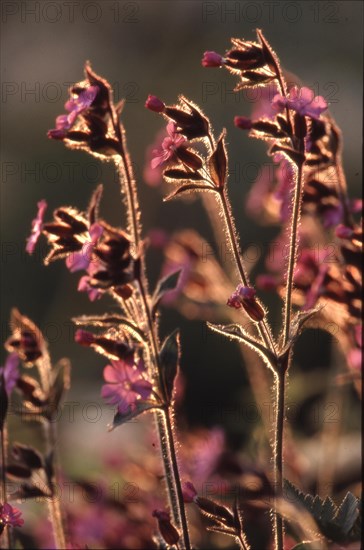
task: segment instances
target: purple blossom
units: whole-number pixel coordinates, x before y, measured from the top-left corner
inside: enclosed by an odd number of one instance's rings
[[[120,360],[118,361],[112,361],[111,364],[106,366],[103,373],[104,378],[107,383],[103,385],[101,393],[102,397],[110,404],[117,405],[118,411],[122,413],[129,409],[134,409],[139,398],[146,399],[149,397],[152,391],[152,384],[142,377],[142,373],[144,366],[141,360],[138,365],[130,366],[124,361]]]
[[[81,270],[87,270],[90,264],[92,256],[92,252],[98,240],[101,236],[103,232],[103,228],[99,223],[94,223],[89,230],[90,240],[88,240],[84,243],[80,252],[76,252],[69,255],[66,260],[66,266],[71,272],[75,272]]]
[[[304,87],[300,89],[296,86],[294,86],[286,97],[279,94],[275,95],[272,102],[272,107],[278,112],[282,112],[286,106],[287,107],[297,112],[301,115],[316,119],[319,119],[321,114],[326,110],[328,106],[326,100],[321,96],[314,96],[314,92],[310,88]]]
[[[15,352],[9,354],[5,362],[4,366],[0,368],[0,376],[3,375],[4,379],[5,386],[5,390],[8,396],[9,396],[16,385],[17,381],[20,377],[19,368],[19,362],[20,360],[18,354]]]
[[[21,527],[24,523],[24,521],[21,517],[22,514],[20,510],[12,506],[7,502],[0,506],[0,527],[2,528],[5,526],[17,527]]]
[[[47,202],[43,199],[37,203],[38,209],[37,214],[32,223],[31,233],[27,240],[26,248],[26,252],[30,254],[33,253],[37,242],[42,231],[43,221],[44,215],[47,208]]]
[[[65,108],[68,114],[59,115],[56,119],[56,128],[49,130],[48,137],[55,139],[62,139],[67,136],[67,131],[70,130],[76,121],[77,117],[88,109],[89,109],[98,94],[99,88],[98,86],[90,86],[81,91],[79,95],[71,97],[65,104]]]
[[[176,124],[173,122],[169,122],[166,129],[168,135],[163,141],[160,149],[153,150],[153,158],[151,162],[151,166],[154,170],[157,167],[162,165],[169,160],[174,157],[177,150],[186,140],[183,136],[177,133],[176,128]]]

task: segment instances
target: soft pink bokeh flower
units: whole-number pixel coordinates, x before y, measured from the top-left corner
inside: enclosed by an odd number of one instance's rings
[[[272,107],[278,112],[282,112],[287,107],[297,112],[301,115],[316,119],[319,119],[321,114],[326,110],[328,106],[326,101],[323,96],[315,96],[312,89],[305,87],[300,88],[293,86],[286,98],[279,94],[275,95],[272,102]]]
[[[47,202],[43,199],[37,203],[38,209],[37,214],[32,223],[31,233],[27,240],[26,249],[29,254],[33,253],[37,242],[42,231],[43,221],[44,215],[47,208]]]
[[[0,375],[3,375],[4,379],[5,386],[5,390],[8,396],[9,396],[16,385],[17,381],[20,377],[19,368],[18,369],[20,360],[18,354],[15,352],[9,354],[5,362],[4,366],[0,368]]]

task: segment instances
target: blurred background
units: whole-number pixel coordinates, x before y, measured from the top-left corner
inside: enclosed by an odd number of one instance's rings
[[[202,69],[201,58],[205,50],[226,51],[233,36],[254,41],[256,27],[260,27],[280,58],[284,68],[292,72],[329,102],[331,112],[343,131],[345,145],[344,158],[350,197],[358,196],[362,179],[360,156],[362,144],[362,3],[358,1],[299,2],[142,1],[54,2],[2,1],[1,106],[1,328],[3,341],[9,336],[8,321],[11,308],[16,306],[42,329],[48,339],[53,359],[69,357],[72,363],[72,388],[68,400],[76,402],[78,423],[70,423],[64,414],[65,453],[70,470],[78,468],[77,459],[87,454],[91,469],[97,463],[99,450],[106,445],[120,447],[121,441],[131,437],[133,426],[107,435],[106,426],[112,416],[110,408],[102,408],[102,416],[94,421],[85,419],[84,405],[90,402],[102,406],[99,394],[105,359],[73,343],[72,316],[106,311],[107,300],[91,304],[85,295],[77,292],[78,276],[69,274],[62,261],[45,268],[42,263],[46,248],[43,242],[32,258],[25,255],[25,240],[36,211],[36,202],[45,197],[49,205],[49,214],[58,205],[71,205],[83,209],[97,183],[102,182],[105,187],[101,213],[111,223],[123,226],[125,218],[119,202],[119,188],[112,167],[80,152],[71,151],[46,137],[47,130],[54,127],[55,117],[63,112],[69,84],[83,79],[83,64],[88,59],[96,72],[106,77],[114,88],[116,99],[127,99],[123,117],[138,183],[145,235],[155,227],[170,231],[190,227],[198,231],[215,250],[210,224],[199,199],[162,203],[166,188],[152,187],[143,180],[147,149],[163,126],[162,119],[143,108],[149,92],[172,104],[181,92],[199,105],[211,119],[216,134],[226,127],[229,152],[230,192],[239,232],[243,243],[256,243],[264,248],[272,240],[273,230],[259,226],[244,213],[244,201],[262,163],[270,163],[263,143],[253,141],[233,126],[233,115],[250,113],[255,95],[231,93],[236,81],[225,71]],[[252,421],[247,421],[242,403],[253,401],[238,347],[206,332],[203,321],[186,318],[170,307],[163,310],[162,334],[180,326],[183,348],[182,369],[186,379],[186,390],[183,408],[187,424],[193,427],[224,427],[227,447],[242,449],[246,456],[254,459],[254,447],[251,443]],[[309,439],[319,432],[323,420],[314,415],[315,405],[325,403],[332,373],[329,368],[334,348],[332,338],[321,331],[319,336],[307,334],[299,343],[290,385],[293,425],[306,441],[306,459],[311,461]],[[331,399],[338,407],[336,420],[349,438],[344,443],[353,455],[359,456],[359,407],[356,395],[347,387],[344,397]],[[150,278],[154,283],[161,269],[161,255],[151,253],[149,257]],[[272,309],[271,322],[279,324],[280,303],[267,295],[266,300]]]

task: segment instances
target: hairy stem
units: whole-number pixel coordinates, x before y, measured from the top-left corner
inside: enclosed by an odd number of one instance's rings
[[[275,481],[276,499],[281,497],[283,493],[283,441],[285,406],[285,370],[276,375],[275,385],[276,399],[275,437],[274,452],[274,471]],[[276,511],[274,517],[275,546],[277,550],[283,550],[284,527],[282,518]]]
[[[46,428],[46,433],[48,453],[53,453],[54,478],[51,483],[50,489],[51,495],[48,499],[48,509],[52,525],[56,548],[59,550],[67,548],[63,524],[60,498],[57,493],[57,489],[59,486],[59,470],[56,450],[55,450],[57,438],[55,422],[55,420],[47,421]]]
[[[234,258],[241,280],[245,286],[249,286],[249,281],[247,273],[242,260],[236,235],[236,232],[232,215],[231,208],[228,197],[224,189],[223,191],[219,193],[220,201],[222,207],[223,217],[226,227],[226,231],[230,247],[233,253]],[[266,347],[275,353],[275,347],[270,330],[265,320],[264,319],[258,323],[258,329]]]
[[[179,544],[180,550],[190,550],[190,545],[187,521],[185,510],[179,473],[173,432],[169,410],[155,412],[158,429],[171,510],[176,527],[182,532],[182,540]],[[113,117],[113,124],[116,136],[119,142],[120,152],[120,162],[118,166],[122,188],[125,188],[130,229],[135,247],[135,254],[139,256],[139,247],[141,240],[141,227],[137,191],[129,156],[126,147],[125,135],[123,130]],[[149,343],[152,354],[153,361],[161,392],[165,393],[164,386],[162,382],[159,358],[159,344],[149,302],[147,285],[142,256],[141,261],[142,265],[140,275],[138,279],[139,292],[144,312],[149,335]]]
[[[7,439],[6,426],[4,425],[1,431],[1,491],[1,495],[0,502],[3,504],[7,503],[7,495],[6,472],[6,466],[7,444]],[[13,547],[11,539],[10,528],[8,525],[4,530],[4,539],[5,545],[4,547],[9,549]]]
[[[168,490],[170,506],[172,511],[173,519],[178,529],[182,530],[183,543],[178,546],[182,549],[188,550],[191,548],[189,539],[188,526],[186,515],[179,472],[172,425],[169,408],[155,412],[158,427],[162,454]],[[138,280],[144,310],[147,321],[153,359],[159,380],[159,386],[164,398],[167,398],[161,376],[161,370],[159,358],[159,346],[155,331],[154,325],[148,300],[142,281]]]
[[[289,258],[288,260],[287,275],[284,308],[283,323],[283,347],[287,344],[289,337],[290,326],[292,311],[292,298],[294,271],[296,262],[298,245],[298,229],[301,209],[303,182],[303,163],[300,163],[297,167],[297,176],[295,188],[293,207],[291,222],[290,235]]]

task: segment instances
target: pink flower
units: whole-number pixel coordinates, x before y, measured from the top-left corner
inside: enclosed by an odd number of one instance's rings
[[[71,272],[75,272],[80,270],[84,270],[88,269],[91,261],[92,253],[93,249],[103,232],[103,227],[95,222],[89,229],[90,240],[88,240],[84,243],[80,252],[76,252],[69,255],[66,260],[66,265]]]
[[[65,108],[68,112],[68,114],[61,115],[56,118],[56,128],[49,130],[48,137],[55,139],[63,139],[66,135],[68,130],[70,130],[74,124],[78,116],[85,111],[90,108],[97,95],[99,90],[98,86],[89,86],[77,95],[68,100],[65,104]]]
[[[328,107],[326,100],[321,96],[314,96],[314,92],[310,88],[304,87],[300,89],[295,85],[290,91],[287,97],[284,97],[279,94],[275,95],[272,102],[272,107],[278,112],[282,112],[285,107],[287,107],[297,112],[301,115],[310,117],[318,120],[320,116]]]
[[[163,112],[165,109],[165,104],[157,97],[153,95],[148,95],[148,97],[145,103],[145,107],[150,110],[159,113]]]
[[[0,526],[1,530],[6,526],[16,527],[20,527],[24,524],[24,520],[21,517],[21,511],[14,507],[12,507],[9,503],[5,503],[2,505],[0,505]]]
[[[174,122],[169,122],[166,129],[168,134],[168,136],[163,140],[162,144],[161,149],[157,149],[152,152],[154,157],[151,162],[151,166],[154,170],[157,167],[162,165],[169,160],[174,157],[177,150],[186,140],[184,137],[176,132],[176,126]]]
[[[224,59],[221,55],[213,51],[205,51],[202,60],[202,66],[209,68],[213,68],[222,66],[223,65],[225,60]]]
[[[42,231],[43,221],[44,215],[47,208],[47,202],[43,199],[37,203],[38,209],[37,214],[35,218],[32,222],[32,226],[31,233],[27,240],[26,248],[26,252],[30,254],[34,253],[35,246],[37,242]]]
[[[16,385],[17,381],[20,376],[18,367],[19,365],[19,355],[15,352],[9,354],[5,362],[5,366],[0,368],[0,376],[3,375],[4,379],[6,393],[9,396]]]
[[[106,366],[103,373],[106,383],[102,388],[101,395],[109,403],[117,406],[119,412],[123,413],[129,409],[134,410],[136,402],[139,398],[145,399],[149,397],[152,391],[152,384],[141,376],[144,365],[140,361],[138,365],[130,366],[124,361],[120,360],[118,361],[112,361],[111,364]]]

